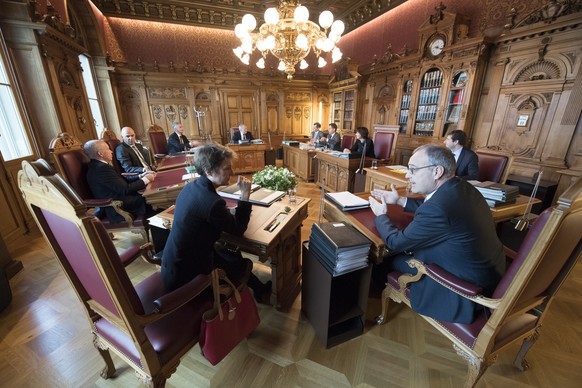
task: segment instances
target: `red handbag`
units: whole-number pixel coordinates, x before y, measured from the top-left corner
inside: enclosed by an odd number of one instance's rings
[[[256,304],[248,288],[244,286],[243,290],[238,290],[220,269],[214,269],[212,273],[212,284],[214,296],[214,308],[203,313],[199,342],[203,356],[213,365],[217,364],[245,338],[253,332],[260,322]],[[221,294],[231,296],[221,304]],[[226,284],[220,284],[219,279],[223,280]]]

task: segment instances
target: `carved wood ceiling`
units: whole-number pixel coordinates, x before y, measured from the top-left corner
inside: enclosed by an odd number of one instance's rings
[[[105,16],[136,19],[150,21],[174,23],[197,26],[232,30],[240,21],[246,12],[254,15],[260,24],[263,20],[264,12],[267,8],[277,6],[278,0],[200,0],[196,1],[178,0],[157,0],[153,1],[129,0],[91,0],[94,4]],[[330,10],[336,19],[344,21],[346,28],[346,33],[360,26],[382,14],[406,2],[408,0],[314,0],[300,2],[310,10],[310,19],[317,22],[320,13],[325,10]]]

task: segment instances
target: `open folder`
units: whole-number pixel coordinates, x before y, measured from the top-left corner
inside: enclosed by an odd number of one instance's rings
[[[272,190],[265,188],[260,187],[259,185],[253,184],[251,188],[251,194],[249,200],[251,203],[263,206],[270,206],[274,202],[285,196],[285,192],[276,190]],[[218,189],[217,193],[223,197],[227,198],[238,199],[240,198],[240,191],[237,184],[226,186]]]

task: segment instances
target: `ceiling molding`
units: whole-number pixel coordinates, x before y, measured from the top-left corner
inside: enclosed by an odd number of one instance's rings
[[[278,5],[278,1],[274,0],[200,0],[196,1],[176,0],[93,0],[94,4],[104,16],[134,19],[148,21],[183,24],[193,26],[234,30],[234,26],[240,22],[245,13],[251,13],[262,23],[265,9]],[[407,1],[408,0],[316,0],[305,4],[310,11],[312,20],[316,20],[321,12],[325,10],[330,10],[336,18],[344,21],[346,28],[346,33],[356,28]]]

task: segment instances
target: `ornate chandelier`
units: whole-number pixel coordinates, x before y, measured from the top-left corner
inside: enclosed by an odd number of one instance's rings
[[[334,21],[333,14],[329,11],[322,12],[319,17],[319,25],[309,20],[309,11],[296,0],[282,0],[277,8],[270,8],[266,10],[264,15],[265,23],[259,27],[258,32],[254,32],[257,22],[253,15],[247,14],[242,18],[242,22],[235,27],[235,34],[241,41],[241,45],[233,50],[235,54],[244,64],[248,65],[253,52],[256,48],[263,56],[255,63],[258,68],[264,69],[266,57],[269,51],[280,60],[278,70],[283,71],[287,74],[287,78],[291,80],[295,72],[295,66],[300,62],[300,68],[304,69],[309,66],[304,59],[312,49],[318,59],[318,67],[324,67],[327,63],[321,54],[331,52],[333,64],[342,58],[342,53],[336,45],[344,31],[344,23],[340,20]]]

